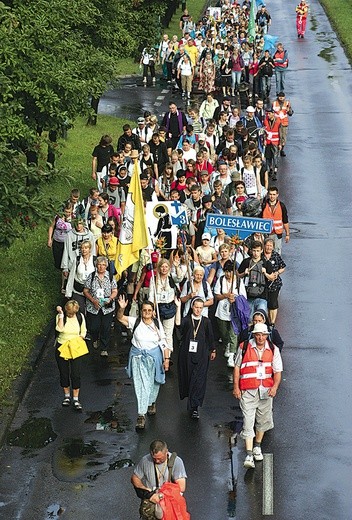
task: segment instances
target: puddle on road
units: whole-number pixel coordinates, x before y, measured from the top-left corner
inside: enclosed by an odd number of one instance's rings
[[[96,411],[92,412],[88,418],[84,422],[87,424],[91,423],[96,425],[96,430],[102,430],[115,431],[118,433],[125,433],[126,429],[131,429],[131,423],[126,414],[120,410],[116,410],[113,406],[110,406],[103,411]]]
[[[336,61],[336,57],[334,53],[333,48],[335,48],[335,45],[330,46],[330,47],[322,49],[318,54],[319,58],[320,57],[329,63]]]
[[[53,474],[60,480],[68,482],[81,482],[87,480],[94,481],[102,474],[108,471],[117,470],[135,465],[127,455],[129,455],[128,451],[122,446],[118,449],[110,443],[99,443],[96,439],[86,443],[82,438],[70,438],[64,440],[63,444],[56,450],[53,459]]]
[[[57,438],[57,434],[53,431],[50,419],[42,417],[40,418],[31,417],[21,427],[9,433],[7,437],[7,443],[12,446],[18,446],[24,448],[23,454],[27,454],[34,450],[42,448],[46,446]]]
[[[65,510],[61,505],[57,504],[52,504],[47,508],[46,513],[45,520],[57,520],[65,511]]]

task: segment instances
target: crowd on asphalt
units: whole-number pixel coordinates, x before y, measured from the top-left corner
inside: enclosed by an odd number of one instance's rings
[[[92,189],[82,197],[78,189],[73,189],[61,212],[56,215],[49,230],[48,245],[53,251],[55,267],[62,272],[62,290],[66,304],[57,308],[57,359],[64,396],[62,404],[83,410],[79,399],[80,379],[80,358],[85,349],[80,340],[88,334],[92,347],[103,357],[108,357],[111,332],[115,326],[132,341],[127,370],[133,381],[138,407],[136,429],[144,430],[147,417],[157,414],[156,402],[160,386],[166,382],[165,375],[177,357],[180,399],[186,398],[191,419],[198,420],[205,393],[208,364],[217,355],[225,356],[227,366],[234,372],[234,396],[239,399],[244,421],[242,435],[246,445],[245,468],[252,468],[262,459],[261,442],[265,432],[273,427],[272,402],[281,380],[283,341],[276,327],[282,278],[286,265],[282,255],[283,244],[290,241],[288,212],[277,187],[281,161],[285,161],[289,122],[294,110],[285,93],[289,57],[285,45],[270,38],[269,32],[274,24],[268,8],[259,0],[254,23],[249,0],[242,3],[222,0],[218,9],[208,11],[195,23],[186,8],[180,20],[180,35],[164,34],[157,49],[148,46],[142,51],[143,84],[155,83],[157,65],[161,67],[161,81],[167,82],[172,93],[169,108],[162,119],[146,111],[138,117],[135,126],[124,125],[115,147],[110,135],[103,135],[92,154]],[[188,224],[178,231],[177,246],[171,250],[165,230],[156,237],[152,248],[140,251],[140,258],[117,279],[114,263],[132,174],[137,163],[144,202],[160,202],[160,218],[167,219],[164,202],[177,201],[187,212]],[[270,234],[255,233],[244,240],[226,234],[225,230],[206,227],[206,216],[213,213],[271,219],[274,225]],[[303,0],[296,9],[298,37],[304,37],[308,6]],[[137,474],[139,485],[150,490],[138,468]],[[78,354],[69,356],[66,348],[71,341]],[[159,498],[151,494],[153,504]]]

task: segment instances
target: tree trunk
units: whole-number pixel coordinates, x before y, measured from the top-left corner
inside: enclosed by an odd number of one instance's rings
[[[47,163],[51,164],[52,167],[56,166],[55,165],[55,148],[48,144],[48,150],[47,159]],[[53,130],[49,131],[49,141],[55,143],[56,143],[57,139],[57,132],[56,130]]]
[[[90,105],[92,110],[94,111],[94,114],[91,114],[88,119],[87,124],[89,126],[95,126],[97,123],[97,117],[98,107],[100,99],[100,97],[93,97],[92,96]]]

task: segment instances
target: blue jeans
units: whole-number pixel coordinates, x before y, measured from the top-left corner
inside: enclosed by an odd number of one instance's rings
[[[286,70],[287,69],[283,68],[276,67],[275,71],[276,81],[276,94],[277,94],[282,91],[284,92],[285,90],[285,80]]]
[[[249,299],[247,300],[250,307],[251,314],[250,315],[252,319],[254,312],[260,309],[265,311],[266,315],[268,311],[267,306],[267,300],[260,298],[255,298],[253,299]]]
[[[232,89],[235,90],[238,88],[241,82],[242,71],[232,71]]]

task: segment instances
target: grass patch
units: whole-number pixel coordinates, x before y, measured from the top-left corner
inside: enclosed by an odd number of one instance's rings
[[[337,33],[340,40],[346,51],[349,61],[352,62],[352,33],[351,29],[352,11],[352,5],[350,0],[320,0],[325,10],[334,29]]]
[[[62,300],[59,292],[61,276],[54,268],[51,250],[47,249],[47,232],[50,222],[41,224],[23,240],[18,240],[7,250],[2,251],[2,275],[0,279],[0,294],[4,295],[0,304],[0,406],[6,402],[6,396],[13,381],[21,372],[26,365],[29,354],[33,347],[35,337],[43,330],[54,313],[54,308]],[[68,138],[62,145],[62,155],[57,161],[57,166],[67,167],[75,181],[75,185],[84,197],[95,182],[91,180],[91,153],[103,134],[110,133],[115,146],[123,124],[129,121],[107,116],[99,116],[97,127],[87,127],[83,118],[77,121],[74,128],[69,131]],[[59,184],[44,187],[61,200],[67,199],[72,186]]]
[[[182,32],[179,27],[180,18],[183,13],[182,7],[179,7],[176,12],[173,16],[168,28],[165,28],[164,32],[168,34],[170,39],[175,33],[180,39],[182,35]],[[192,16],[193,22],[197,22],[200,18],[205,8],[209,3],[203,0],[192,0],[192,2],[188,3],[187,8],[191,16]]]

